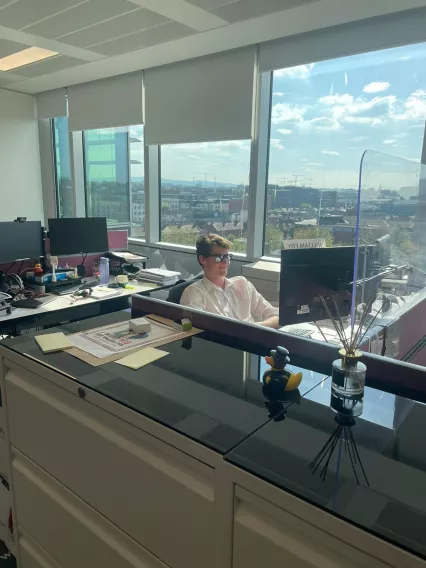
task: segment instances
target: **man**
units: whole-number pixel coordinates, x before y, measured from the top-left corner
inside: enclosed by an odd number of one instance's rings
[[[228,279],[227,274],[231,258],[230,251],[233,243],[218,235],[211,234],[200,236],[196,241],[196,252],[198,261],[204,272],[204,278],[187,287],[183,292],[180,303],[183,305],[247,322],[256,323],[265,327],[278,328],[278,309],[271,306],[245,277],[239,276]]]

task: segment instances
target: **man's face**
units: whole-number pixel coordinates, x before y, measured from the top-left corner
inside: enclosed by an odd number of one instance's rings
[[[221,262],[217,262],[215,257],[222,254],[225,255],[231,252],[227,249],[216,245],[212,245],[211,256],[207,257],[200,256],[199,259],[204,271],[205,276],[210,279],[221,277],[226,277],[229,266],[229,261],[223,260]]]

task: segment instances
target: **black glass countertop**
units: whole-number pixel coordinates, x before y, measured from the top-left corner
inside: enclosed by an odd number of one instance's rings
[[[204,333],[167,344],[163,348],[169,355],[138,370],[133,370],[114,363],[108,363],[95,368],[65,352],[43,354],[33,336],[60,330],[67,334],[130,319],[130,315],[124,311],[61,326],[57,328],[33,333],[3,341],[2,345],[22,354],[26,354],[72,377],[79,383],[94,390],[223,454],[230,450],[249,436],[268,421],[270,412],[274,415],[281,413],[283,408],[266,409],[259,376],[260,370],[251,378],[246,377],[247,355],[253,355],[259,362],[259,355],[267,355],[254,349],[250,351],[244,350],[245,346],[229,338],[221,339]],[[290,394],[284,406],[298,400],[303,393],[312,387],[312,380],[317,384],[323,377],[315,375],[298,391]]]
[[[351,428],[358,455],[346,444],[347,435],[339,436],[324,479],[320,475],[326,458],[315,471],[315,459],[337,427],[336,415],[329,406],[330,400],[331,379],[329,378],[313,389],[301,400],[301,404],[287,407],[285,420],[278,422],[272,420],[227,454],[226,460],[344,519],[421,556],[426,559],[426,445],[423,440],[426,429],[426,408],[423,404],[368,388],[364,389],[364,413],[355,419],[355,424]],[[354,471],[351,458],[356,458]]]
[[[350,428],[357,450],[348,445],[349,435],[340,435],[323,480],[320,474],[326,460],[315,470],[315,459],[337,428],[336,415],[330,407],[331,379],[308,369],[302,369],[304,377],[298,392],[290,393],[280,409],[265,408],[261,378],[267,366],[262,357],[267,354],[255,345],[205,332],[187,339],[173,342],[163,347],[170,355],[136,371],[111,363],[96,368],[64,352],[44,355],[34,341],[34,335],[60,330],[67,334],[130,319],[129,313],[119,312],[3,341],[1,345],[21,354],[26,354],[74,378],[77,382],[222,454],[227,461],[343,519],[426,559],[426,445],[423,440],[426,429],[426,405],[371,388],[365,388],[362,413]],[[290,370],[300,370],[289,365]]]

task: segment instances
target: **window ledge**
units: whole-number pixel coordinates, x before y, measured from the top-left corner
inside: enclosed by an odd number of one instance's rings
[[[195,254],[195,246],[172,244],[174,243],[168,243],[163,241],[159,242],[149,243],[145,240],[132,237],[128,239],[128,243],[130,244],[143,246],[155,249],[160,249],[173,251],[182,252],[190,254]],[[242,253],[232,253],[233,260],[243,261],[247,261],[247,255]]]

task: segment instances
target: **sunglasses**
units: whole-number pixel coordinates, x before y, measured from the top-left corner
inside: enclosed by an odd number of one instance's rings
[[[209,255],[205,255],[204,258],[208,258],[210,257],[215,258],[216,263],[219,263],[225,261],[229,263],[230,262],[232,257],[231,254],[221,254],[217,255],[211,254],[207,254]]]

